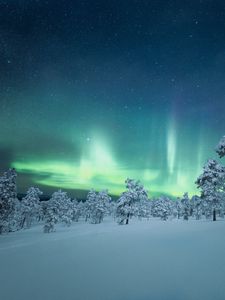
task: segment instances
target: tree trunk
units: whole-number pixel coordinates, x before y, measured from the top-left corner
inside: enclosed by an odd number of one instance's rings
[[[216,210],[214,208],[213,213],[213,221],[216,221]]]
[[[21,228],[24,228],[26,218],[24,217],[21,223]]]
[[[129,219],[130,213],[127,214],[126,225],[129,223]]]

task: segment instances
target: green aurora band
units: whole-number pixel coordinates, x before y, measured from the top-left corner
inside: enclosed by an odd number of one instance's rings
[[[64,189],[87,190],[93,188],[97,190],[108,189],[111,194],[118,195],[124,190],[124,182],[127,177],[136,179],[141,181],[148,190],[150,196],[161,194],[167,194],[174,197],[181,196],[186,190],[191,195],[196,194],[197,190],[194,183],[197,177],[200,173],[205,159],[202,149],[202,144],[198,147],[195,158],[191,152],[196,149],[189,150],[190,155],[188,157],[186,150],[182,149],[184,156],[182,161],[177,160],[178,154],[178,142],[176,138],[176,130],[174,122],[171,122],[168,127],[165,153],[161,153],[163,158],[166,154],[165,166],[159,164],[159,162],[154,161],[154,157],[150,158],[148,163],[148,167],[144,168],[134,164],[126,165],[116,160],[112,151],[103,139],[98,137],[98,140],[87,139],[85,145],[85,151],[79,161],[70,159],[55,160],[50,158],[46,159],[26,159],[14,161],[12,165],[19,173],[32,175],[35,184],[51,187]],[[139,155],[148,156],[144,153]],[[157,168],[157,162],[160,167]]]

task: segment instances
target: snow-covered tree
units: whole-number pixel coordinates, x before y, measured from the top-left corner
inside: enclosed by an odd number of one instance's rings
[[[216,148],[216,151],[221,159],[223,157],[225,156],[225,136],[223,136],[219,142],[219,143]]]
[[[108,212],[111,217],[115,220],[116,220],[116,211],[117,205],[116,201],[112,201],[112,199],[109,204],[109,207]]]
[[[97,197],[97,192],[95,190],[91,189],[88,193],[87,198],[84,204],[84,214],[86,223],[89,219],[90,219],[92,210],[94,209],[94,207]]]
[[[111,199],[109,195],[107,190],[103,190],[99,192],[99,193],[93,190],[92,190],[87,194],[87,199],[85,203],[85,210],[86,220],[90,219],[91,224],[97,224],[102,222],[105,215],[108,213],[109,209],[109,203]]]
[[[209,215],[213,215],[213,221],[216,221],[216,215],[223,209],[224,205],[225,180],[225,168],[221,165],[215,160],[208,160],[203,169],[203,173],[199,176],[196,182],[197,185],[200,190],[201,188],[201,195],[202,199],[206,201],[207,206],[207,210],[205,210],[206,218],[208,214]]]
[[[54,201],[56,201],[58,205],[59,214],[59,218],[62,223],[68,226],[70,226],[72,222],[73,214],[72,202],[67,193],[60,190],[59,191],[54,193],[53,196]]]
[[[15,213],[18,213],[18,210],[16,210],[16,206],[18,206],[16,180],[17,175],[15,169],[10,169],[4,173],[0,178],[0,234],[4,232],[8,232],[13,230],[13,229],[11,225],[12,223],[14,228],[15,227],[15,223],[14,218]]]
[[[143,219],[141,218],[145,218],[149,219],[151,214],[151,201],[147,198],[142,198],[139,202],[135,202],[134,207],[134,215],[138,217],[139,220]]]
[[[116,212],[116,215],[118,220],[118,224],[122,225],[123,223],[128,224],[130,218],[134,211],[134,204],[136,201],[140,201],[142,199],[148,199],[147,192],[141,184],[140,181],[137,181],[133,179],[128,178],[125,182],[127,190],[123,192],[118,201]]]
[[[178,214],[177,203],[176,202],[178,201],[174,200],[171,200],[171,218],[178,218]]]
[[[186,192],[181,199],[182,208],[182,212],[183,218],[184,220],[188,220],[190,215],[190,200],[188,196],[188,193]]]
[[[30,187],[27,192],[26,196],[22,199],[21,203],[22,215],[22,222],[21,227],[24,228],[30,228],[32,224],[33,221],[38,219],[40,215],[41,209],[40,201],[40,197],[43,193],[41,192],[39,188],[34,187]]]
[[[72,221],[78,222],[79,218],[80,214],[79,216],[78,205],[78,201],[76,199],[72,199],[74,200],[71,200],[72,214]]]
[[[193,210],[193,216],[197,219],[195,220],[200,220],[203,213],[203,207],[202,198],[196,195],[195,195],[191,198],[191,202]]]
[[[159,217],[163,220],[166,221],[173,213],[173,204],[171,200],[168,197],[162,196],[158,198],[153,200],[152,205],[152,215],[155,217]]]
[[[75,198],[73,201],[72,199],[72,205],[73,215],[72,220],[76,222],[78,222],[80,217],[83,215],[84,209],[84,203],[81,201],[78,202]]]
[[[52,197],[51,198],[47,203],[47,207],[45,215],[45,219],[44,232],[49,232],[54,231],[54,227],[56,223],[61,222],[68,226],[70,226],[72,222],[73,214],[72,203],[66,192],[60,190],[58,191],[53,193]]]
[[[93,224],[97,224],[102,222],[104,217],[109,211],[109,202],[111,201],[111,197],[108,195],[108,191],[107,190],[103,190],[98,193],[95,205],[94,204],[94,208],[91,213],[91,221]]]
[[[47,209],[46,212],[44,222],[45,220],[44,228],[43,226],[44,233],[48,233],[53,232],[55,228],[55,223],[56,225],[59,221],[58,210],[56,203],[51,201],[51,203],[48,203]]]
[[[181,202],[181,198],[179,197],[178,196],[174,203],[174,206],[177,213],[176,214],[178,219],[179,219],[181,218],[183,213],[182,208],[183,207]]]
[[[14,207],[13,212],[10,218],[9,225],[10,231],[14,232],[15,231],[19,230],[23,227],[21,226],[22,222],[22,208],[21,201],[20,201],[16,198],[14,201]]]
[[[216,217],[219,213],[219,216],[224,217],[225,203],[225,167],[219,164],[216,160],[212,159],[208,160],[203,169],[203,173],[199,176],[196,182],[197,186],[201,191],[201,197],[203,201],[202,205],[204,213],[207,219],[213,216],[213,221],[216,221]],[[219,142],[215,150],[219,156],[221,158],[225,156],[225,136],[223,136]]]

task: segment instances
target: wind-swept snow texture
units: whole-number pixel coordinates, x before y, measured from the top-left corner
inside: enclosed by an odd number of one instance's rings
[[[225,300],[225,221],[214,222],[205,220],[195,221],[163,221],[154,219],[140,221],[132,220],[128,226],[118,226],[115,222],[106,219],[103,223],[97,225],[78,223],[69,228],[65,227],[57,227],[57,231],[50,234],[43,234],[41,226],[11,234],[0,236],[0,299],[5,300],[151,300]]]

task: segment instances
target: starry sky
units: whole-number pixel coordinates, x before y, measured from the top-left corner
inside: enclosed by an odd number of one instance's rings
[[[119,195],[124,189],[124,182],[127,177],[141,180],[152,196],[160,194],[179,196],[188,191],[191,195],[196,193],[195,181],[207,159],[215,156],[214,149],[219,140],[225,133],[225,2],[221,0],[113,0],[77,1],[12,0],[0,2],[0,172],[14,166],[18,172],[18,191],[23,192],[31,185],[38,186],[47,194],[59,188],[72,191],[77,195],[83,195],[90,187],[98,190],[107,188],[112,195]]]

